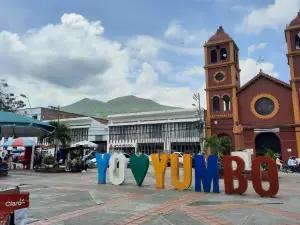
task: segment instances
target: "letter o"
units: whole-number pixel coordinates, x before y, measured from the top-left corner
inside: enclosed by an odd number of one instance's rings
[[[109,164],[109,178],[112,184],[116,185],[120,185],[124,183],[125,182],[127,165],[127,160],[125,156],[123,154],[119,153],[115,153],[110,157]],[[118,162],[119,164],[119,168],[117,168]]]

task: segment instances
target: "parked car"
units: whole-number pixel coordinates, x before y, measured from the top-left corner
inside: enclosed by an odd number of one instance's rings
[[[174,152],[171,154],[177,154],[178,156],[179,165],[183,165],[183,153],[181,152]],[[168,166],[172,165],[171,164],[171,160],[169,157]]]

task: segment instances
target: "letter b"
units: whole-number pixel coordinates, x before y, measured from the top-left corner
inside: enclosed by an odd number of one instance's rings
[[[246,192],[248,185],[247,179],[246,178],[242,173],[245,169],[245,163],[242,158],[241,158],[237,156],[224,156],[223,158],[224,172],[224,179],[225,193],[228,194],[242,194]],[[238,179],[238,187],[234,189],[234,178]],[[236,162],[237,166],[236,170],[233,170],[232,165],[233,160],[234,161]]]

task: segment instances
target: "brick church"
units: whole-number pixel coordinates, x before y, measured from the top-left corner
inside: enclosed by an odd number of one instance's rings
[[[220,26],[215,34],[204,44],[205,54],[206,90],[207,113],[206,124],[207,137],[213,134],[220,136],[228,136],[232,142],[235,150],[252,149],[253,153],[266,151],[267,149],[271,149],[275,152],[281,154],[283,160],[287,161],[289,156],[300,157],[300,110],[299,110],[300,98],[300,11],[296,18],[290,22],[285,31],[285,37],[288,48],[287,61],[290,71],[290,83],[286,83],[260,71],[255,77],[242,86],[240,84],[239,49],[233,39]]]

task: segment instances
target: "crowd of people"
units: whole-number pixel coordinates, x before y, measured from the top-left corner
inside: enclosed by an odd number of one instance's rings
[[[276,158],[276,163],[278,167],[278,169],[286,172],[289,170],[293,173],[298,172],[300,172],[300,164],[297,160],[296,157],[292,157],[291,155],[288,160],[286,165],[282,160],[281,161],[279,157]]]

